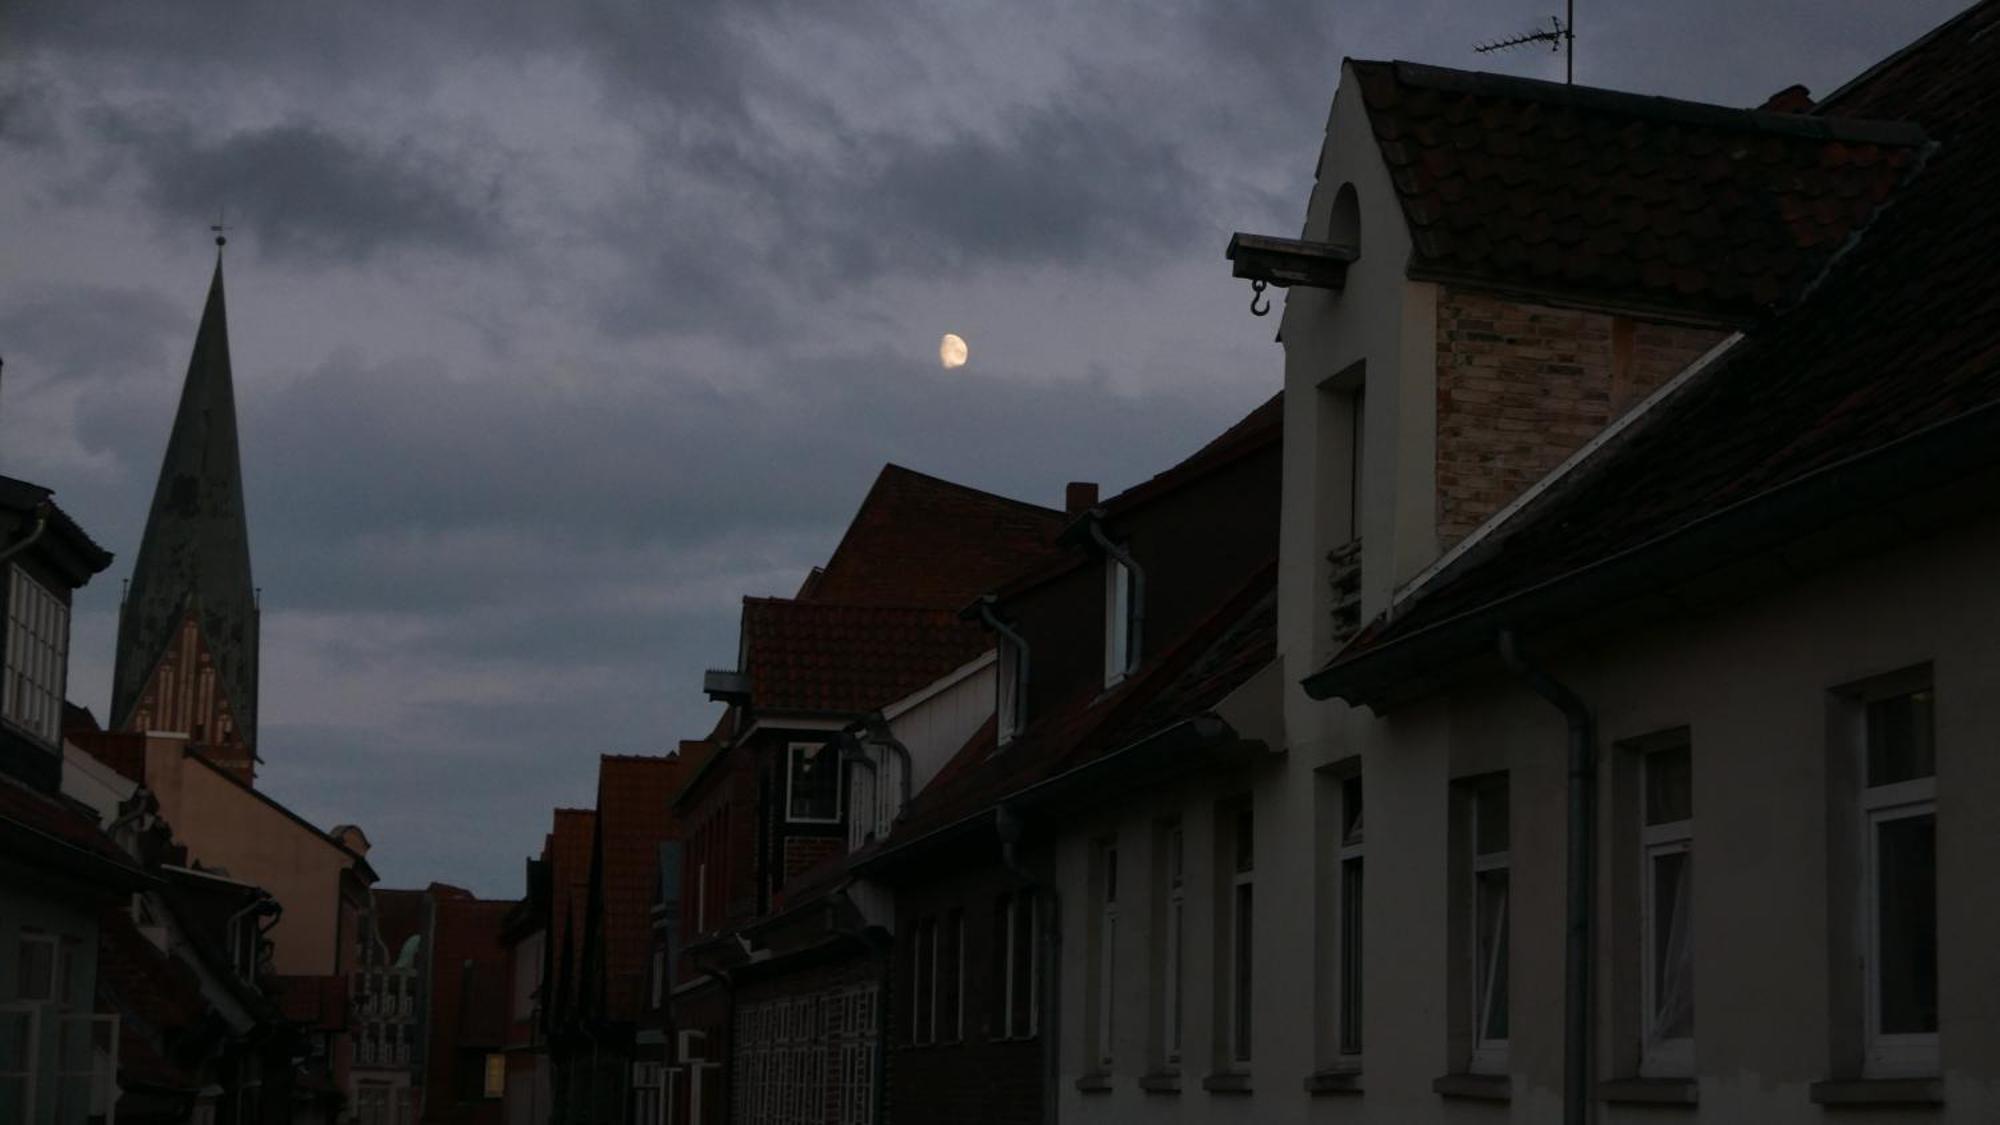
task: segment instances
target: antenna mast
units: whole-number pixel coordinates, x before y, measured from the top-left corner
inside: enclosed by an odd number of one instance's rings
[[[1485,54],[1531,44],[1548,43],[1551,50],[1562,50],[1565,55],[1565,83],[1573,86],[1574,42],[1574,0],[1567,0],[1566,11],[1567,17],[1551,17],[1550,29],[1533,31],[1475,46],[1475,52]]]

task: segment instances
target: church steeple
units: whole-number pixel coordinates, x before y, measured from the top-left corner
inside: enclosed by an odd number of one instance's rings
[[[259,611],[251,573],[220,251],[119,623],[110,715],[112,729],[180,731],[209,758],[249,783],[254,777],[257,705]]]

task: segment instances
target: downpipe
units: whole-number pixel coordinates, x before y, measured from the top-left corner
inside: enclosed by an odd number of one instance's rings
[[[1591,961],[1594,894],[1592,828],[1595,781],[1595,731],[1592,713],[1579,695],[1524,656],[1513,629],[1502,628],[1497,643],[1499,658],[1535,693],[1564,714],[1568,726],[1567,751],[1566,900],[1564,1022],[1563,1125],[1587,1125],[1590,1107],[1590,1043],[1593,1007]]]

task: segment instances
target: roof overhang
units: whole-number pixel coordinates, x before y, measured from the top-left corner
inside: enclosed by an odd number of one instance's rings
[[[1620,552],[1419,629],[1343,654],[1302,682],[1313,699],[1339,699],[1380,713],[1435,692],[1475,672],[1497,668],[1496,643],[1502,628],[1557,643],[1577,642],[1637,623],[1680,619],[1742,600],[1759,591],[1964,520],[1968,513],[2000,510],[2000,403],[1991,403],[1875,449],[1811,472]]]
[[[1283,288],[1302,286],[1339,292],[1343,291],[1348,267],[1358,256],[1355,249],[1345,245],[1236,232],[1232,236],[1225,253],[1233,264],[1232,276]]]

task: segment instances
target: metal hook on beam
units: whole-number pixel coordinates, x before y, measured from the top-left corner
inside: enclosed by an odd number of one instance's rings
[[[1254,316],[1262,317],[1268,314],[1271,308],[1270,301],[1264,294],[1266,283],[1263,279],[1252,279],[1253,296],[1250,306],[1250,310]]]

